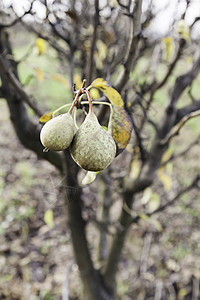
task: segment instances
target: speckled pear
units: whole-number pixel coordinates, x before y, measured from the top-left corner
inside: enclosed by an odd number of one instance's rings
[[[93,111],[89,111],[89,112],[84,121],[76,133],[70,148],[71,155],[75,162],[82,168],[88,171],[99,171],[103,170],[112,162],[115,157],[116,153],[116,145],[110,133],[105,130],[99,123],[97,118]]]
[[[69,147],[71,143],[75,133],[75,127],[73,119],[71,115],[72,114],[67,113],[66,114],[62,114],[52,119],[45,124],[42,129],[40,134],[40,138],[41,142],[46,149],[48,150],[59,151],[64,150]]]

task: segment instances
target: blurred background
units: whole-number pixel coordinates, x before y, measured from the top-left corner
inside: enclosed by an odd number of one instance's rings
[[[131,27],[136,17],[137,1],[113,0],[93,1],[32,0],[28,1],[0,0],[0,20],[1,44],[4,45],[5,34],[9,36],[10,50],[7,43],[8,52],[1,46],[1,56],[7,55],[7,59],[14,62],[17,73],[12,69],[21,88],[40,109],[42,113],[50,112],[73,100],[73,83],[80,89],[83,79],[87,78],[88,85],[96,78],[101,77],[118,90],[125,102],[125,106],[133,121],[133,133],[126,149],[116,158],[116,162],[105,171],[99,174],[94,182],[82,181],[87,172],[80,170],[77,176],[82,190],[83,216],[87,223],[86,229],[90,252],[96,268],[100,270],[109,253],[109,246],[116,231],[122,206],[125,188],[123,178],[137,180],[142,169],[148,159],[154,144],[156,135],[162,123],[179,77],[188,72],[189,81],[182,92],[175,108],[182,114],[187,107],[188,114],[199,110],[200,78],[198,73],[191,79],[190,69],[195,68],[199,55],[200,21],[200,3],[196,0],[181,0],[173,1],[143,0],[139,30],[135,33],[136,23]],[[47,300],[58,299],[83,299],[82,285],[66,218],[66,205],[63,199],[63,189],[68,190],[73,200],[79,187],[67,185],[63,174],[52,164],[30,149],[33,146],[24,147],[18,138],[20,134],[13,125],[5,82],[1,75],[0,88],[0,250],[0,299],[43,299]],[[159,161],[152,182],[138,193],[131,208],[134,212],[132,224],[122,251],[117,276],[117,299],[127,300],[134,299],[190,299],[195,300],[200,299],[199,287],[200,273],[200,206],[199,183],[200,162],[199,131],[199,117],[191,117],[167,146]],[[26,103],[28,117],[40,129],[38,114]],[[106,245],[102,246],[99,240],[99,225],[102,221],[108,225],[104,233]],[[95,89],[90,91],[94,100],[105,100],[105,96],[99,91]],[[125,79],[123,71],[129,61],[131,66]],[[105,122],[102,116],[102,107],[94,109]],[[102,207],[109,212],[109,216],[102,215]],[[131,33],[136,40],[130,47]],[[131,59],[129,48],[135,53]],[[19,94],[20,90],[13,86]],[[123,76],[125,82],[120,81]]]

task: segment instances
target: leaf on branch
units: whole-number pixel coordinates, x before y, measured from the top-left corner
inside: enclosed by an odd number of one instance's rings
[[[186,22],[184,22],[186,21],[182,19],[178,21],[177,26],[177,31],[180,37],[188,42],[190,41],[190,29]]]
[[[39,68],[34,68],[34,70],[36,74],[38,81],[42,82],[44,80],[44,76],[43,71]]]
[[[165,57],[166,61],[171,61],[169,60],[173,57],[175,48],[174,43],[174,39],[171,37],[166,37],[164,38],[163,39],[164,46],[165,52]]]
[[[103,67],[103,63],[107,55],[107,50],[108,50],[106,45],[103,41],[99,40],[97,40],[96,47],[97,47],[97,51],[95,51],[94,56],[96,67],[101,70]]]
[[[51,119],[52,119],[52,114],[54,113],[51,112],[49,112],[45,114],[40,117],[39,121],[41,124],[45,124],[47,122]]]
[[[157,193],[153,192],[150,199],[148,203],[148,209],[150,213],[154,212],[160,205],[160,197]]]
[[[54,218],[52,209],[48,209],[45,213],[44,216],[44,220],[47,225],[49,228],[53,228],[54,226]]]
[[[37,38],[36,41],[36,47],[37,45],[39,55],[40,55],[46,52],[46,44],[45,40],[41,38]]]
[[[131,164],[131,169],[129,175],[133,180],[137,178],[140,172],[141,167],[141,163],[138,159],[134,159]]]
[[[169,175],[165,173],[165,169],[166,168],[162,167],[158,169],[157,174],[158,178],[163,185],[165,190],[167,191],[171,190],[172,184],[172,179],[170,175],[169,177]]]
[[[90,96],[91,94],[92,99],[96,100],[100,98],[100,95],[98,89],[94,88],[93,87],[90,91]]]
[[[98,173],[99,172],[96,172],[88,171],[83,179],[81,183],[83,185],[87,185],[91,183],[95,180]]]
[[[83,82],[80,75],[79,74],[75,74],[73,78],[73,82],[76,86],[76,89],[80,89],[82,85]]]
[[[171,157],[173,153],[173,148],[172,147],[168,147],[168,148],[164,153],[162,157],[161,162],[163,164],[167,162]]]
[[[131,119],[126,111],[121,107],[116,105],[112,105],[113,111],[111,126],[109,126],[109,129],[111,129],[111,133],[116,143],[117,147],[117,155],[119,154],[125,149],[129,142],[131,137],[132,128],[133,128]]]
[[[149,187],[145,189],[143,195],[141,199],[141,203],[144,205],[146,205],[149,201],[151,198],[153,192],[151,188]]]
[[[94,87],[98,89],[104,93],[107,98],[108,98],[111,103],[111,104],[116,105],[120,107],[124,107],[124,103],[122,99],[120,93],[119,95],[118,91],[111,87],[107,85],[107,82],[102,78],[98,78],[94,80],[91,85],[90,88]]]

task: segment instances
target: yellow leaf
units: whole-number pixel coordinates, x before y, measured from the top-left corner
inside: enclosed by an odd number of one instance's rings
[[[54,222],[53,211],[50,209],[49,209],[45,212],[44,216],[44,220],[46,224],[47,224],[49,228],[53,228],[54,226]]]
[[[151,197],[148,203],[148,208],[149,212],[153,212],[154,211],[160,206],[160,197],[157,193],[153,192],[155,193],[152,193]]]
[[[166,191],[167,191],[171,190],[172,184],[172,179],[170,175],[169,177],[169,175],[165,173],[165,169],[162,167],[158,169],[157,174],[159,179],[163,185]]]
[[[132,129],[132,123],[130,118],[127,112],[121,107],[116,105],[112,105],[113,111],[113,113],[111,125],[111,130],[114,141],[115,140],[117,147],[117,155],[119,154],[125,149],[129,142],[131,137]]]
[[[59,74],[56,74],[52,76],[52,79],[61,83],[68,89],[69,89],[69,84],[66,78],[63,76]]]
[[[49,112],[40,117],[39,121],[41,124],[45,124],[47,122],[51,119],[52,119],[52,112]]]
[[[138,176],[140,172],[141,165],[139,161],[137,160],[133,160],[132,164],[131,165],[130,177],[134,179],[136,179]]]
[[[173,148],[171,147],[169,147],[164,153],[162,157],[161,163],[164,163],[168,161],[171,157],[173,153]]]
[[[106,58],[107,54],[107,49],[108,51],[106,44],[101,40],[97,40],[96,46],[97,46],[99,57],[102,61]]]
[[[107,85],[107,82],[102,78],[97,78],[97,79],[93,81],[90,87],[94,87],[102,91],[112,104],[117,105],[121,107],[124,107],[124,103],[122,99],[120,93],[119,95],[118,91],[111,87]]]
[[[38,49],[39,55],[40,55],[46,52],[46,44],[45,40],[41,38],[37,38],[36,41],[36,45]]]
[[[91,94],[92,99],[96,100],[100,98],[100,96],[99,92],[96,88],[92,88],[90,91],[90,96]]]
[[[178,21],[177,26],[177,31],[179,35],[182,39],[185,39],[188,43],[190,40],[190,29],[188,25],[186,24],[185,20],[182,19]]]
[[[105,43],[101,40],[98,40],[96,44],[97,50],[98,51],[95,51],[94,55],[95,63],[98,69],[102,69],[103,67],[103,63],[107,55],[107,47]]]
[[[80,76],[81,75],[75,74],[77,75],[74,75],[73,81],[75,85],[76,83],[76,89],[80,89],[82,85],[82,80]]]
[[[42,82],[44,80],[44,76],[43,72],[40,68],[36,68],[34,69],[37,77],[38,81]]]
[[[173,56],[175,48],[174,43],[174,41],[172,37],[166,37],[164,38],[163,39],[164,46],[165,52],[165,58],[167,61],[171,61],[170,60]]]
[[[81,183],[82,185],[86,185],[92,183],[96,178],[96,176],[98,172],[96,172],[88,171],[83,179]]]
[[[151,199],[152,193],[152,189],[149,187],[145,189],[143,195],[141,199],[141,203],[144,205],[146,205],[149,201]]]
[[[162,229],[162,224],[157,220],[155,216],[151,216],[153,217],[149,218],[149,222],[155,227],[158,232],[162,232],[163,228]]]
[[[131,168],[129,175],[132,179],[136,179],[138,176],[140,172],[141,166],[141,164],[139,160],[136,159],[132,161]]]
[[[178,293],[178,300],[182,300],[186,298],[185,297],[188,293],[188,292],[185,288],[181,288]]]

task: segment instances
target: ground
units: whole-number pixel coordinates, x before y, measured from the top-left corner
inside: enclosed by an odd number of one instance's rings
[[[41,299],[49,300],[54,299],[62,299],[61,295],[67,292],[66,286],[69,285],[72,297],[71,299],[76,299],[76,293],[80,295],[81,291],[77,265],[74,261],[70,235],[67,226],[65,211],[62,198],[62,179],[54,167],[47,162],[37,158],[35,154],[23,147],[18,140],[13,129],[5,101],[1,99],[0,106],[0,125],[1,129],[0,144],[0,240],[0,268],[1,272],[0,283],[0,299],[28,299],[32,300]],[[118,287],[119,299],[125,300],[136,299],[199,299],[200,261],[200,234],[199,230],[200,222],[200,199],[197,191],[192,191],[180,199],[177,204],[172,207],[168,208],[166,212],[156,215],[150,219],[143,218],[139,223],[132,226],[122,257],[118,278]],[[194,172],[195,164],[199,157],[196,147],[192,153],[186,156],[191,168]],[[161,185],[159,181],[154,188],[162,195],[163,199],[170,198],[176,193],[176,188],[169,193],[162,192]],[[184,173],[188,173],[187,183],[194,176],[188,172],[189,165],[185,164]],[[45,213],[49,210],[53,210],[53,218],[45,218]],[[95,236],[94,229],[91,225],[89,233],[91,241]],[[175,166],[177,172],[182,175],[179,160]],[[135,204],[136,211],[142,208],[139,199]],[[173,177],[173,185],[178,184],[178,179]]]

